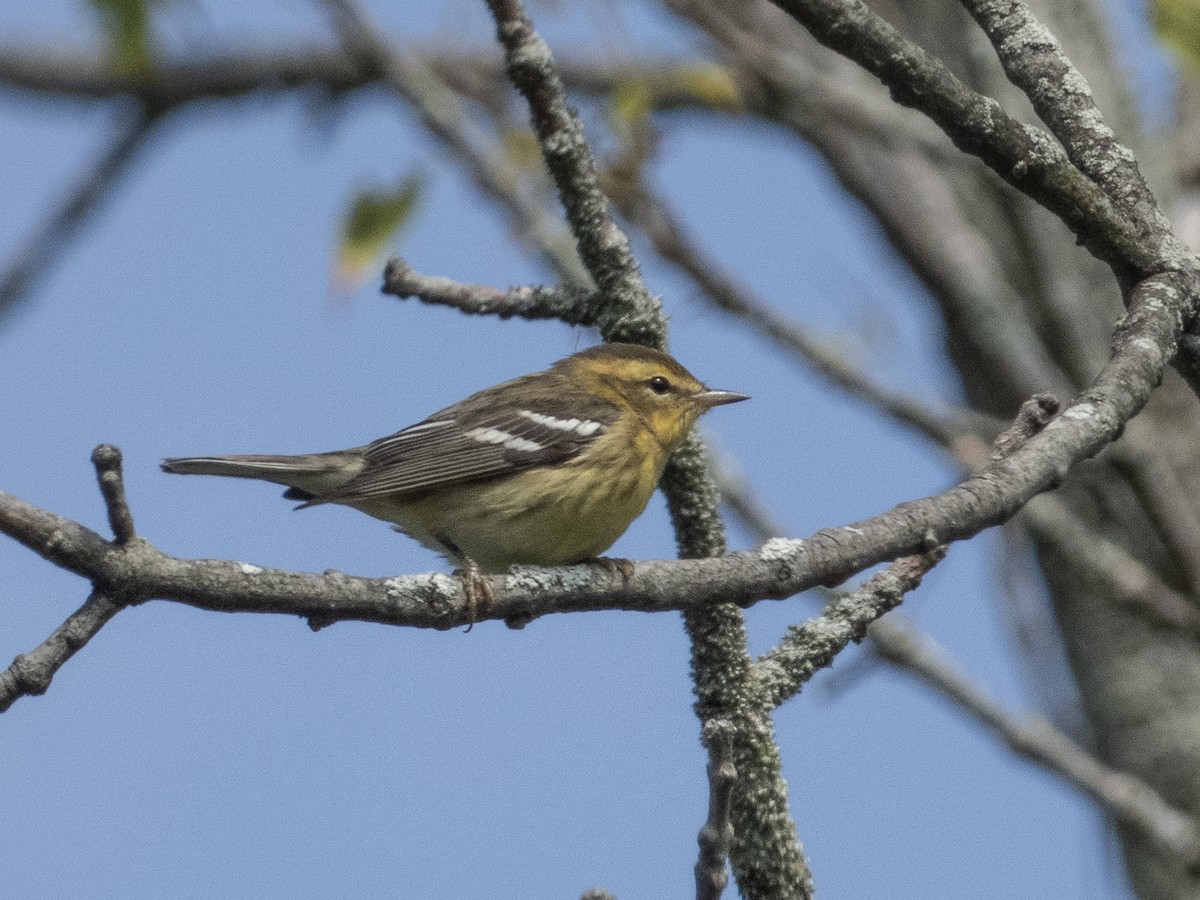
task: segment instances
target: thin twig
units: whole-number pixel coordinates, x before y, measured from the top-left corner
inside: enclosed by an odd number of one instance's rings
[[[403,299],[413,297],[432,305],[450,306],[470,315],[494,315],[502,319],[517,317],[534,320],[543,319],[556,319],[570,324],[595,325],[602,299],[597,291],[566,282],[553,288],[539,287],[517,287],[502,290],[486,285],[457,282],[445,277],[424,275],[415,271],[400,257],[392,257],[385,267],[383,292]]]
[[[933,641],[888,619],[871,627],[872,648],[887,660],[924,680],[1002,738],[1013,751],[1056,772],[1093,799],[1120,822],[1131,827],[1163,851],[1193,870],[1200,864],[1200,828],[1195,820],[1168,804],[1158,793],[1139,779],[1105,765],[1041,718],[1018,719],[995,703],[953,665]]]
[[[0,277],[0,320],[9,314],[23,297],[27,296],[35,280],[48,272],[51,264],[114,187],[148,137],[157,117],[139,111],[133,121],[121,126],[109,144],[79,177],[74,185],[48,218],[26,241]]]
[[[101,492],[105,502],[109,521],[117,546],[123,545],[134,539],[136,535],[132,514],[126,500],[122,470],[122,457],[119,448],[109,444],[103,444],[96,447],[92,454],[92,461],[96,471]]]

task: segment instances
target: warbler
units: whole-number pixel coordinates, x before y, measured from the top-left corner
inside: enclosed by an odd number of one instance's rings
[[[162,469],[170,473],[217,475],[258,479],[288,486],[284,498],[303,501],[297,509],[332,503],[343,504],[383,520],[457,564],[486,572],[503,572],[514,564],[563,565],[594,559],[608,549],[646,507],[668,459],[700,415],[712,407],[749,399],[744,394],[707,388],[670,355],[636,345],[613,343],[593,347],[556,362],[551,368],[490,387],[389,436],[353,449],[305,455],[237,455],[164,459]]]

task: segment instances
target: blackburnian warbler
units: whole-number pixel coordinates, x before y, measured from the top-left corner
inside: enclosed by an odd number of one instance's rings
[[[164,472],[255,478],[288,486],[285,497],[303,501],[300,508],[329,503],[345,504],[387,522],[459,564],[497,573],[515,564],[562,565],[594,559],[610,547],[647,505],[668,458],[700,415],[712,407],[748,399],[744,394],[709,389],[669,355],[632,344],[605,344],[568,356],[546,370],[488,388],[390,436],[353,449],[297,456],[249,455],[164,459]]]

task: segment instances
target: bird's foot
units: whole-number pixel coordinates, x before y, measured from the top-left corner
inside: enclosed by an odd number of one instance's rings
[[[587,564],[599,567],[612,574],[619,574],[622,578],[623,587],[628,587],[634,576],[635,570],[633,561],[622,558],[598,557],[587,561]]]
[[[481,610],[485,611],[494,599],[494,595],[490,584],[479,566],[473,559],[463,559],[464,567],[455,570],[454,574],[463,579],[463,589],[467,607],[468,623],[465,633],[469,633],[478,619]]]

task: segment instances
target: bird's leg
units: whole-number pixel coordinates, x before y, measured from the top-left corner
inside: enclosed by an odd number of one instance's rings
[[[494,598],[491,586],[479,565],[473,560],[469,558],[462,558],[463,567],[455,570],[455,574],[463,578],[463,589],[467,607],[468,619],[468,625],[464,633],[469,633],[478,618],[480,609],[486,610]]]

